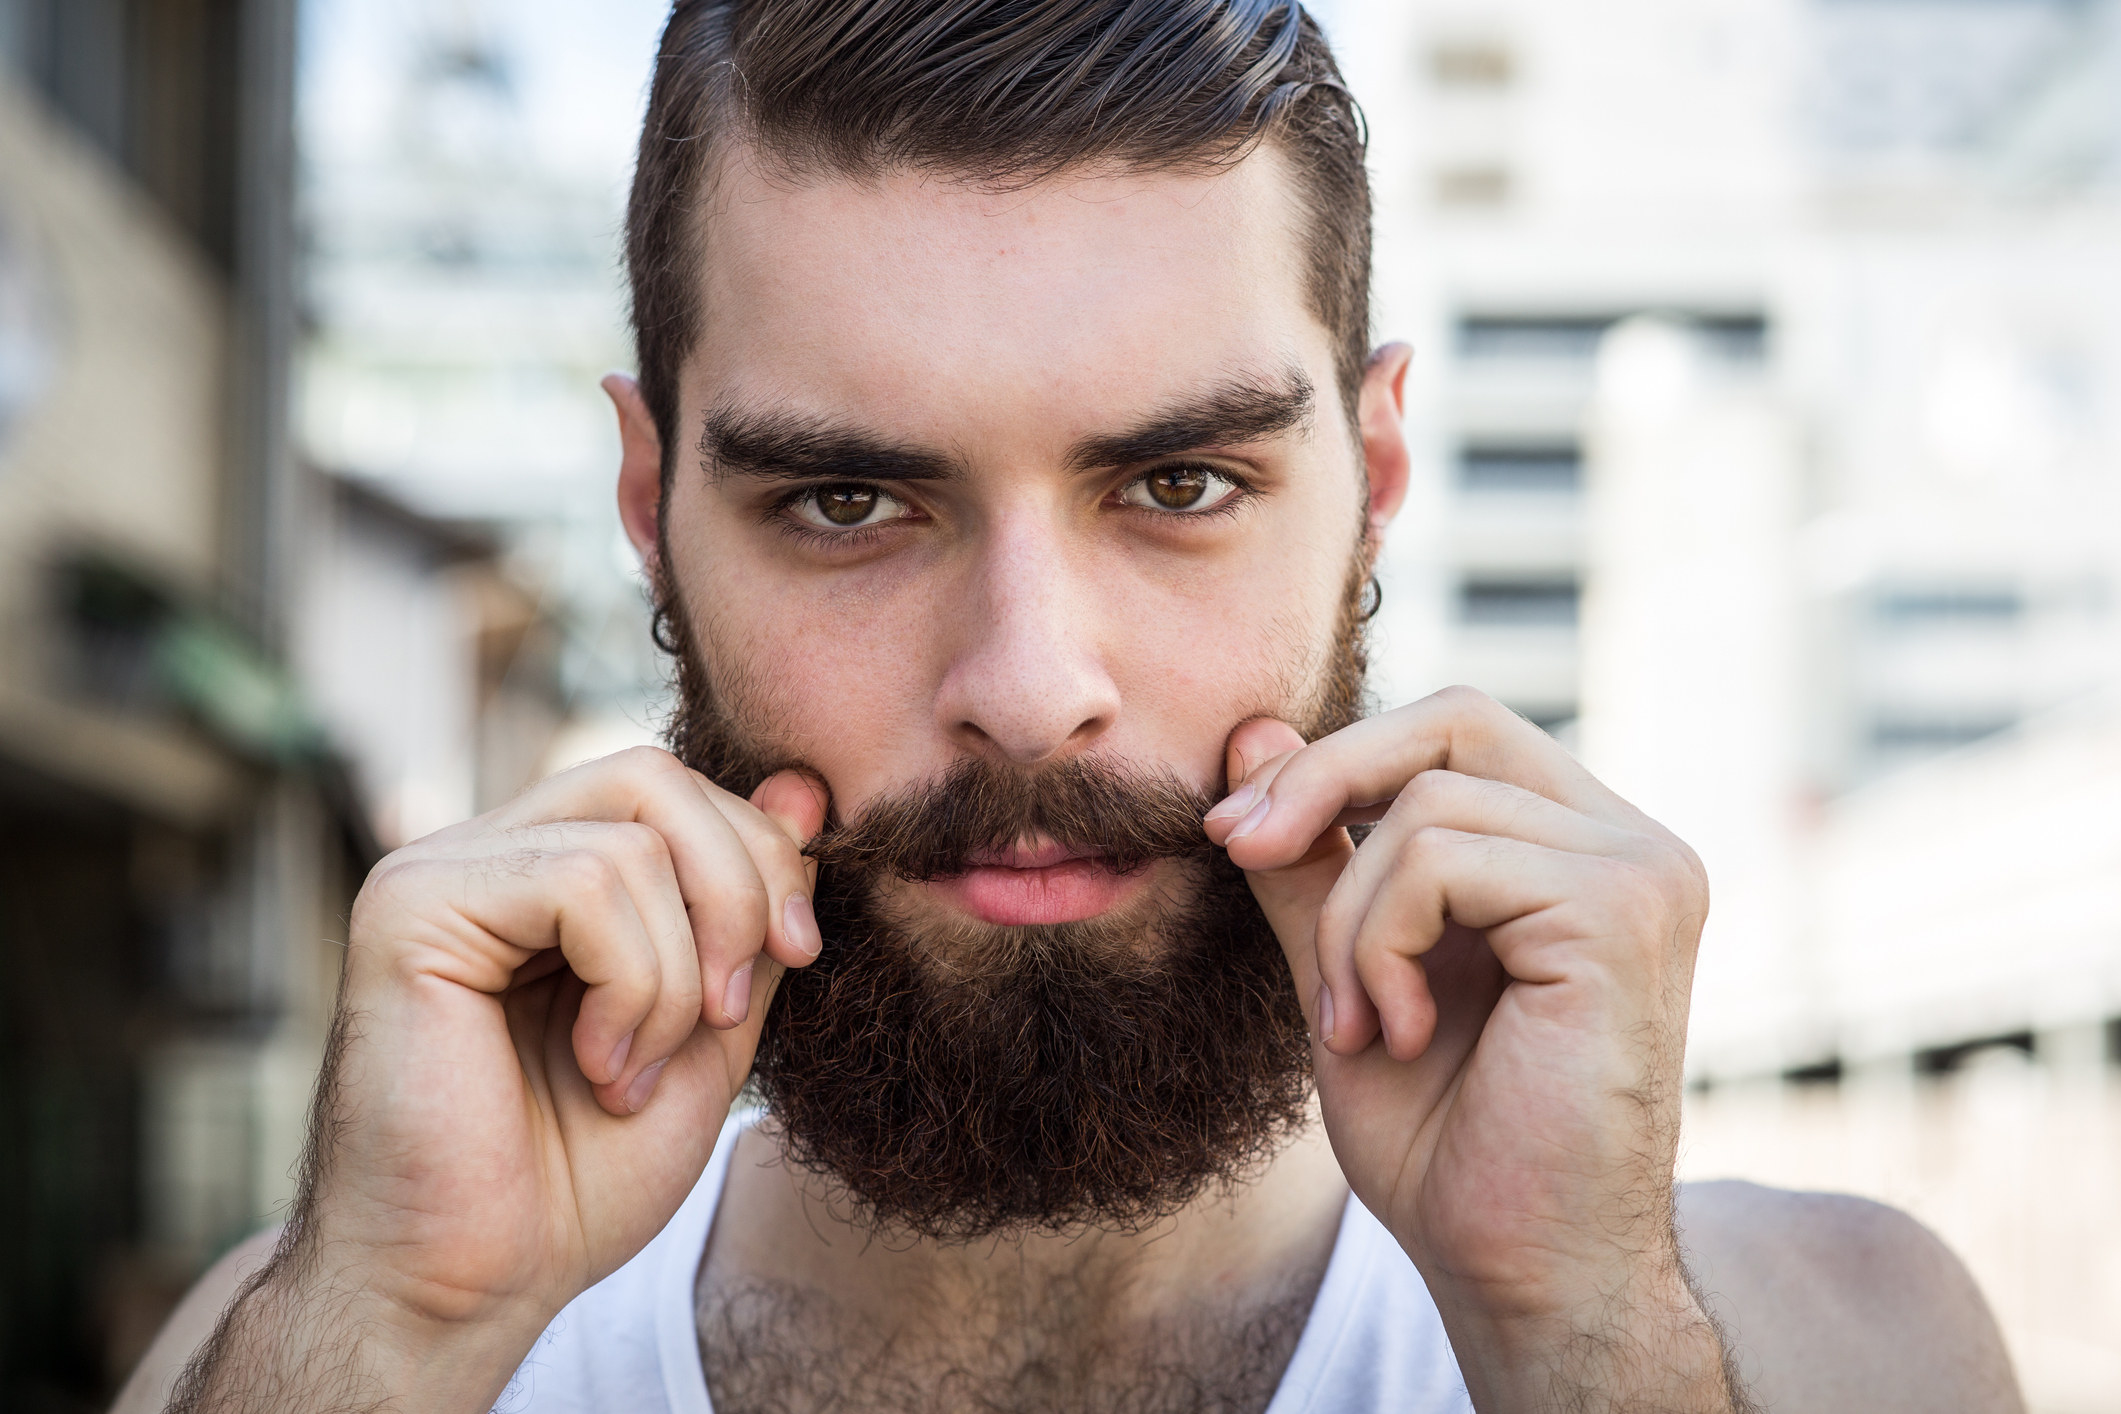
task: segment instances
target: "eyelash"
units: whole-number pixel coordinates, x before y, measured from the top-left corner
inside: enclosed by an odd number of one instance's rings
[[[873,544],[894,521],[834,531],[808,524],[794,516],[793,509],[807,498],[834,487],[868,483],[832,481],[809,484],[787,492],[772,503],[767,516],[786,534],[803,543],[835,549],[861,548]],[[1139,512],[1161,520],[1196,520],[1233,515],[1257,494],[1256,489],[1244,478],[1218,466],[1189,462],[1165,463],[1130,478],[1115,489],[1113,495],[1161,471],[1198,469],[1230,483],[1233,489],[1222,500],[1204,511],[1156,510],[1121,502],[1121,509]]]

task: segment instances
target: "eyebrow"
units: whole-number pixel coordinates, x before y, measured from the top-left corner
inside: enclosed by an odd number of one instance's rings
[[[703,468],[713,484],[737,475],[767,481],[931,481],[958,476],[959,468],[953,458],[931,449],[895,442],[865,431],[793,413],[750,414],[724,409],[708,413],[698,445]]]
[[[1238,378],[1159,412],[1126,431],[1089,437],[1075,444],[1066,462],[1075,471],[1123,466],[1207,447],[1252,442],[1296,428],[1308,428],[1315,405],[1314,388],[1301,371],[1290,367],[1275,378]]]
[[[739,476],[765,481],[935,481],[958,477],[963,470],[955,458],[933,449],[891,440],[868,431],[793,412],[750,413],[726,408],[709,412],[696,448],[711,484]],[[1065,466],[1077,472],[1128,465],[1211,446],[1248,443],[1309,424],[1316,404],[1313,386],[1301,371],[1291,367],[1274,378],[1237,378],[1162,410],[1126,430],[1083,438],[1070,449]]]

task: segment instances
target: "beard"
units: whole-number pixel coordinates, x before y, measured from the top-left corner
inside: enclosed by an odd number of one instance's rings
[[[855,821],[832,819],[806,850],[820,865],[813,904],[825,946],[814,963],[784,974],[763,1027],[751,1078],[787,1160],[827,1180],[855,1221],[875,1231],[956,1242],[1007,1234],[1144,1229],[1198,1198],[1252,1176],[1306,1123],[1311,1082],[1309,1038],[1284,953],[1241,872],[1204,837],[1201,818],[1218,797],[1175,778],[1086,756],[1030,771],[965,757],[942,776],[872,802]],[[1159,866],[1163,877],[1125,908],[1078,922],[1018,926],[915,920],[904,906],[907,884],[964,874],[976,856],[1038,833],[1125,872]],[[774,771],[804,763],[740,728],[716,691],[676,594],[655,580],[657,640],[675,659],[679,705],[668,734],[674,753],[727,790],[746,797]],[[1334,637],[1291,724],[1312,741],[1359,718],[1365,702],[1361,572],[1346,591]]]

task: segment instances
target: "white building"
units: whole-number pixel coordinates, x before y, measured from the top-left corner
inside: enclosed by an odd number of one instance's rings
[[[2071,915],[2090,919],[2062,952],[1990,948],[1983,967],[1889,966],[1936,936],[1863,883],[1911,838],[1970,841],[1981,824],[1960,817],[2001,789],[1987,763],[2081,725],[2121,683],[2121,6],[2060,0],[1641,0],[1349,4],[1334,29],[1369,117],[1380,206],[1377,287],[1381,330],[1416,342],[1410,416],[1422,469],[1390,562],[1381,669],[1392,697],[1470,680],[1556,732],[1618,787],[1698,844],[1718,897],[1698,983],[1693,1065],[1700,1076],[1775,1073],[1891,1054],[1948,1059],[1963,1043],[2121,1016],[2121,917],[2089,902],[2103,886],[2089,857],[2073,865]]]

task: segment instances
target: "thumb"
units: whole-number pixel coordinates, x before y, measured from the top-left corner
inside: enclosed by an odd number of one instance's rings
[[[1303,748],[1306,742],[1292,726],[1274,718],[1255,718],[1241,724],[1232,731],[1226,746],[1226,773],[1228,789],[1235,791],[1270,764],[1278,765],[1277,758],[1284,758]],[[1262,787],[1272,778],[1267,776],[1253,783]]]
[[[1320,981],[1314,946],[1319,912],[1355,849],[1345,829],[1336,826],[1325,831],[1300,858],[1281,868],[1246,872],[1255,898],[1283,946],[1308,1021],[1316,1031],[1315,1007]],[[1275,719],[1254,719],[1234,730],[1226,747],[1226,773],[1233,792],[1248,784],[1263,792],[1288,759],[1307,744],[1293,727]]]
[[[787,769],[770,776],[752,793],[751,803],[786,833],[799,847],[805,845],[823,826],[829,806],[829,791],[820,779],[805,771]]]

